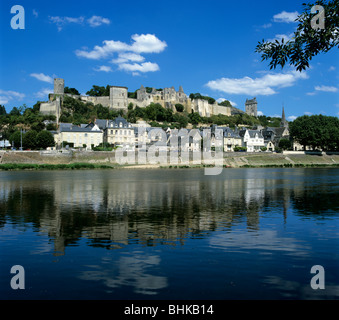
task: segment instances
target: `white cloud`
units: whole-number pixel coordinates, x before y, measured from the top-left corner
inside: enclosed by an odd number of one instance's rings
[[[76,18],[70,17],[51,16],[50,15],[49,19],[52,23],[56,24],[57,28],[58,26],[58,31],[61,31],[66,24],[74,23],[77,24],[83,24],[85,18],[81,16]]]
[[[306,93],[308,96],[312,96],[316,95],[316,92],[310,92]]]
[[[25,96],[25,94],[14,91],[9,91],[1,90],[0,88],[0,104],[6,104],[10,102],[12,100],[16,100],[21,101]]]
[[[43,99],[47,97],[49,97],[47,96],[51,93],[53,93],[53,89],[48,88],[44,88],[42,89],[38,92],[35,93],[35,96],[38,98]]]
[[[140,75],[140,73],[160,71],[158,64],[150,62],[144,62],[146,58],[142,56],[141,53],[161,53],[167,46],[166,42],[159,40],[154,34],[135,34],[131,36],[132,40],[130,44],[124,42],[112,40],[104,40],[102,46],[95,46],[90,52],[88,49],[76,50],[75,54],[79,57],[95,60],[105,59],[110,57],[115,54],[119,54],[117,58],[111,60],[111,63],[118,65],[119,70],[131,72],[133,76]],[[104,69],[99,71],[105,71]]]
[[[336,69],[336,67],[332,66],[331,66],[328,71],[335,71]]]
[[[268,73],[260,78],[256,78],[254,79],[247,77],[237,79],[233,78],[223,78],[211,81],[206,84],[210,89],[224,92],[228,94],[234,94],[254,96],[264,95],[265,96],[273,95],[277,93],[276,88],[281,88],[290,87],[294,85],[298,80],[303,79],[307,79],[308,75],[303,72],[292,71],[285,73]]]
[[[305,115],[309,115],[310,116],[314,114],[310,112],[309,112],[304,112]]]
[[[88,24],[92,27],[97,27],[102,25],[103,24],[110,24],[110,20],[106,18],[104,18],[100,16],[95,16],[95,15],[88,19],[87,20]]]
[[[146,62],[145,63],[139,64],[136,63],[132,64],[124,63],[119,65],[119,69],[122,70],[132,72],[141,72],[143,73],[148,72],[152,72],[159,71],[160,69],[157,63]]]
[[[129,52],[125,52],[119,54],[117,59],[112,60],[112,63],[118,64],[123,63],[130,61],[135,62],[142,62],[146,59],[144,57],[138,54],[133,53]]]
[[[329,92],[337,92],[338,90],[338,88],[331,86],[327,86],[321,85],[323,86],[316,86],[315,89],[316,91]]]
[[[53,82],[53,78],[49,76],[42,73],[34,73],[30,74],[30,76],[36,78],[37,80],[45,82],[50,83],[52,84]]]
[[[139,35],[136,34],[131,37],[133,41],[131,45],[120,41],[108,40],[103,41],[103,46],[95,46],[92,51],[81,50],[77,50],[76,53],[77,56],[82,57],[89,59],[94,59],[96,60],[106,58],[116,53],[130,52],[139,54],[142,53],[159,53],[163,51],[167,46],[166,42],[160,40],[154,35],[149,34],[143,35],[145,34]]]
[[[261,26],[261,28],[266,29],[273,27],[272,26],[272,24],[270,23],[266,24],[265,24]]]
[[[261,111],[257,111],[257,115],[259,116],[263,116],[265,114]]]
[[[298,116],[291,115],[293,116],[290,116],[286,119],[289,121],[293,121],[298,118],[296,117]]]
[[[101,66],[98,68],[94,69],[95,71],[102,72],[113,72],[112,68],[109,66]]]
[[[275,21],[273,22],[286,23],[291,23],[295,22],[295,21],[299,15],[300,14],[296,11],[294,12],[290,12],[282,11],[281,13],[274,15],[273,20]]]

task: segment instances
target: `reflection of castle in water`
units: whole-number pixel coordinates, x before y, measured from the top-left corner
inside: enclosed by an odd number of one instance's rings
[[[0,181],[0,205],[6,207],[15,206],[15,212],[22,212],[32,207],[32,202],[36,204],[34,221],[38,221],[38,228],[53,238],[56,253],[63,254],[65,246],[76,242],[82,237],[89,239],[88,245],[105,247],[111,249],[126,245],[132,241],[151,246],[162,244],[172,245],[183,244],[187,237],[201,236],[219,228],[230,229],[233,225],[246,222],[248,228],[255,230],[259,228],[259,214],[274,203],[279,211],[283,210],[286,220],[286,212],[290,199],[290,187],[285,186],[284,171],[280,171],[269,177],[258,178],[258,173],[254,170],[224,170],[223,174],[212,179],[203,175],[203,170],[190,169],[185,171],[164,170],[162,171],[124,170],[112,172],[100,171],[94,173],[90,171],[72,172],[72,180],[67,172],[49,173],[49,178],[29,186],[29,193],[26,186],[6,185],[6,181]],[[183,179],[176,176],[183,174]],[[9,212],[5,209],[1,212]]]

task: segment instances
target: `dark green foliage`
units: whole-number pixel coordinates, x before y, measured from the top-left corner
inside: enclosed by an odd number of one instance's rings
[[[64,93],[66,94],[79,95],[80,95],[80,94],[78,90],[74,88],[70,88],[66,86],[64,89]]]
[[[183,112],[184,110],[184,106],[181,104],[176,104],[175,107],[177,112]]]
[[[46,130],[43,130],[37,134],[36,141],[36,145],[37,149],[45,149],[49,147],[54,147],[55,145],[53,134]]]
[[[109,96],[110,94],[110,87],[108,84],[106,87],[102,86],[93,85],[92,89],[85,93],[88,94],[86,95],[98,97],[101,96]]]
[[[207,100],[209,104],[214,104],[216,100],[213,98],[207,96],[203,96],[199,93],[194,93],[196,94],[190,94],[189,97],[191,100],[196,99],[198,99]]]
[[[281,139],[279,142],[279,146],[278,144],[279,148],[280,148],[284,150],[288,150],[292,148],[292,144],[290,140],[288,139]]]
[[[323,150],[330,151],[335,151],[339,150],[339,119],[335,117],[319,115],[314,115],[310,116],[304,115],[306,116],[299,117],[290,124],[290,133],[293,138],[305,147],[310,145],[314,150],[318,148]]]
[[[270,69],[274,69],[279,65],[283,68],[287,62],[298,71],[302,71],[309,67],[309,63],[312,59],[312,58],[320,53],[325,53],[332,49],[332,48],[339,47],[339,36],[337,31],[339,26],[338,9],[339,5],[338,0],[324,1],[326,0],[319,0],[315,3],[324,7],[325,11],[325,29],[313,29],[311,23],[312,20],[316,14],[311,14],[311,8],[316,4],[303,4],[304,8],[304,12],[297,17],[298,26],[296,31],[295,31],[293,39],[286,42],[282,38],[281,42],[277,40],[274,42],[265,42],[265,39],[258,43],[255,51],[261,54],[262,60],[270,60]]]
[[[5,107],[6,106],[0,105],[0,116],[8,114],[7,113]]]
[[[31,130],[27,132],[23,135],[23,148],[25,149],[29,149],[33,150],[36,148],[37,144],[37,133],[35,130]]]

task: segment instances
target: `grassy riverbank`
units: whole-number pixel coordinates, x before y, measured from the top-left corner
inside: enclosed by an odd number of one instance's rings
[[[208,162],[185,164],[173,165],[169,164],[140,164],[120,165],[116,162],[114,152],[102,152],[80,153],[65,155],[47,155],[37,152],[9,152],[0,154],[0,170],[63,170],[108,169],[151,169],[164,168],[173,169],[196,168],[214,167],[215,165],[213,158]],[[223,168],[285,168],[330,167],[339,167],[339,155],[329,155],[325,154],[319,155],[313,154],[290,154],[260,153],[252,154],[246,153],[224,153]]]

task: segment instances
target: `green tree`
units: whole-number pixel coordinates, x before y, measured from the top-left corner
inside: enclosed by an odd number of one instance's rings
[[[17,148],[17,149],[21,147],[21,132],[19,131],[15,131],[14,134],[13,132],[9,138],[9,140],[13,147]]]
[[[255,51],[261,54],[262,60],[270,60],[269,64],[270,69],[274,69],[279,65],[283,68],[287,62],[298,71],[302,71],[309,67],[309,63],[313,57],[321,53],[325,53],[335,47],[339,47],[339,32],[338,34],[339,23],[338,6],[339,8],[338,0],[324,1],[326,0],[320,0],[315,3],[303,4],[304,10],[297,18],[298,25],[297,29],[294,33],[294,37],[286,42],[283,38],[281,41],[267,42],[263,41],[258,43]],[[316,13],[311,13],[311,10],[314,5],[319,5],[324,7],[325,13],[325,28],[315,28],[312,24],[312,20],[314,21]]]
[[[79,95],[80,95],[80,94],[78,90],[74,88],[70,88],[66,86],[64,89],[64,93],[66,94]]]
[[[5,107],[6,106],[0,105],[0,116],[4,115],[8,115],[7,114]]]
[[[280,146],[278,147],[284,150],[287,150],[291,148],[292,146],[291,141],[288,139],[281,139],[279,142],[278,146]]]
[[[11,111],[10,110],[10,115],[13,116],[20,116],[21,114],[20,110],[16,107],[13,107]]]
[[[332,151],[339,150],[339,120],[337,117],[333,117],[320,115],[315,115],[309,116],[305,115],[294,120],[290,125],[290,133],[291,137],[305,147],[310,146],[314,149],[319,148],[323,150],[330,150]]]
[[[90,96],[97,96],[95,97],[104,96],[109,96],[110,94],[110,87],[108,84],[106,87],[102,86],[99,86],[93,85],[92,89],[85,93]]]
[[[36,147],[39,149],[45,149],[49,147],[54,147],[55,145],[55,143],[54,138],[52,133],[46,130],[42,130],[44,131],[39,132],[36,137]]]
[[[189,118],[191,123],[194,125],[196,125],[202,122],[202,119],[199,113],[195,112],[190,114],[189,113]]]
[[[32,149],[32,150],[36,148],[37,144],[37,133],[35,130],[31,130],[27,132],[23,135],[23,148],[26,149]]]
[[[184,106],[181,104],[176,104],[175,107],[177,112],[183,112],[184,110]]]

